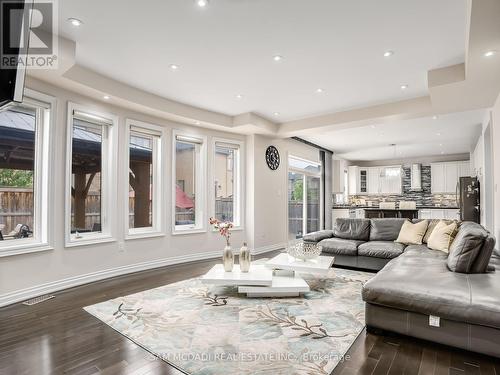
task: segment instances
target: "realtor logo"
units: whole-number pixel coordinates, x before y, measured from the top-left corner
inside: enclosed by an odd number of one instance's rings
[[[0,11],[2,36],[0,42],[0,64],[2,69],[16,69],[20,65],[32,69],[56,69],[58,61],[57,0],[38,0],[33,4],[32,0],[1,0],[1,6]]]

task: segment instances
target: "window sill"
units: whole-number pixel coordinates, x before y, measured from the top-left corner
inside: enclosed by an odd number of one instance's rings
[[[231,232],[235,232],[244,231],[244,227],[242,226],[237,226],[239,227],[235,227],[231,228]],[[218,233],[219,231],[216,229],[212,229],[213,234],[214,233]]]
[[[146,231],[144,232],[135,232],[129,233],[125,235],[125,240],[145,239],[146,238],[165,237],[165,233],[164,232],[152,231]]]
[[[115,242],[116,240],[115,238],[109,235],[101,235],[103,236],[88,237],[84,237],[77,239],[72,239],[68,242],[69,241],[66,241],[65,246],[67,248],[97,244]]]
[[[204,228],[188,228],[184,229],[174,229],[172,232],[173,237],[174,236],[181,235],[198,234],[205,233],[208,231]]]
[[[46,243],[25,243],[23,244],[14,244],[11,246],[0,247],[0,257],[5,257],[26,254],[53,250],[54,248]]]

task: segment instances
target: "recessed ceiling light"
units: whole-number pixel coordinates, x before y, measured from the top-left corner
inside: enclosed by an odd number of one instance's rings
[[[108,95],[104,95],[103,98],[105,100],[109,100],[110,98],[110,96]]]
[[[316,88],[316,93],[324,93],[324,89],[320,88],[318,88],[317,90]]]
[[[444,154],[446,152],[442,151],[441,150],[441,154]]]
[[[437,120],[438,118],[437,114],[436,116],[435,114],[432,118],[433,120]]]
[[[195,121],[195,123],[194,121],[195,125],[200,125],[200,121]]]
[[[405,84],[400,86],[401,90],[405,90],[409,87],[407,86],[409,85]]]
[[[437,136],[441,136],[441,133],[437,132],[439,133],[436,133]]]
[[[493,50],[490,50],[484,53],[485,58],[486,57],[491,57],[495,55],[496,55],[497,51]]]
[[[179,69],[179,66],[175,64],[170,64],[169,67],[171,70],[175,71]]]
[[[209,1],[210,0],[196,0],[196,3],[199,7],[204,8],[208,5]]]
[[[444,145],[441,143],[438,145],[441,147]]]
[[[274,116],[278,116],[281,114],[278,112],[274,112],[273,114]]]
[[[82,25],[83,23],[82,21],[76,18],[68,18],[68,22],[70,22],[73,26],[78,27]]]
[[[383,56],[387,58],[388,57],[392,56],[394,53],[395,52],[391,50],[387,50],[389,51],[384,52]]]
[[[274,57],[273,55],[273,60],[276,62],[282,61],[283,60],[283,56],[279,55],[275,55]]]
[[[236,99],[241,99],[244,97],[240,94],[237,94],[236,97]]]
[[[371,125],[370,127],[373,129],[377,128],[376,127],[376,125]]]

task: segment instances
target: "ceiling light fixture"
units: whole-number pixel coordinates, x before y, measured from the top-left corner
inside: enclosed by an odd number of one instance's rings
[[[195,123],[194,121],[195,125],[200,125],[200,121],[195,121]]]
[[[78,27],[82,25],[83,23],[82,21],[76,18],[68,18],[68,22],[70,22],[73,26]]]
[[[383,56],[387,58],[390,57],[394,54],[394,51],[390,50],[389,50],[385,52],[384,52]]]
[[[278,112],[274,112],[273,114],[274,116],[278,116],[281,114]]]
[[[244,97],[240,94],[237,94],[236,97],[236,99],[240,100],[241,99]]]
[[[179,66],[175,64],[170,64],[169,67],[171,70],[175,71],[179,69]]]
[[[324,93],[324,89],[320,88],[318,88],[317,90],[316,88],[316,93]]]
[[[441,133],[437,132],[439,133],[436,133],[437,136],[441,136]]]
[[[486,57],[491,57],[497,54],[497,51],[493,50],[490,50],[484,53],[485,58]]]
[[[409,86],[406,84],[400,86],[401,90],[406,90]]]
[[[110,96],[108,95],[104,95],[103,98],[105,100],[109,100],[110,98]]]
[[[279,62],[283,60],[283,56],[279,55],[275,55],[274,57],[273,55],[273,59],[275,62]]]
[[[437,114],[436,116],[435,114],[432,118],[433,120],[437,120],[438,118]]]
[[[196,4],[201,8],[205,8],[208,5],[209,1],[210,0],[196,0]]]
[[[376,125],[371,125],[370,127],[373,129],[377,128],[376,127]]]
[[[441,154],[444,154],[446,152],[442,151],[441,150]]]

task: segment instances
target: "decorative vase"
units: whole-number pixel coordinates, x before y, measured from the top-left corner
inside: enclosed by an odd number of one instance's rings
[[[232,250],[230,246],[226,245],[223,252],[223,258],[222,256],[224,271],[226,272],[230,272],[233,270],[234,262],[234,258]]]
[[[249,272],[250,267],[251,263],[251,254],[249,249],[248,248],[246,243],[244,243],[242,248],[240,249],[239,258],[239,263],[241,272]]]

